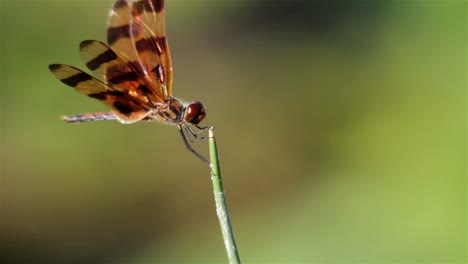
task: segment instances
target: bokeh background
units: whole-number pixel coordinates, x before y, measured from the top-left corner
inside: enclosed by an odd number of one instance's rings
[[[203,124],[215,126],[229,207],[241,256],[245,263],[465,263],[467,259],[467,156],[467,1],[331,1],[168,1],[166,5],[168,38],[171,45],[175,73],[174,92],[181,99],[202,101],[209,113]],[[78,43],[85,39],[105,40],[107,13],[113,1],[0,1],[1,132],[0,263],[224,263],[226,259],[215,211],[210,176],[206,167],[186,150],[176,128],[154,123],[122,125],[114,121],[67,125],[58,118],[62,115],[107,110],[105,106],[81,95],[54,79],[46,66],[51,63],[66,63],[84,68],[78,53]],[[196,148],[207,156],[207,143],[198,143]]]

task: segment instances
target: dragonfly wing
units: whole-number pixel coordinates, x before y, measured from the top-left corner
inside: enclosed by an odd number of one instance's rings
[[[53,64],[48,67],[58,80],[67,85],[74,88],[79,92],[90,97],[98,100],[110,106],[117,119],[122,123],[132,123],[140,120],[146,117],[150,111],[145,105],[145,103],[140,101],[126,92],[109,85],[72,66],[61,64]]]

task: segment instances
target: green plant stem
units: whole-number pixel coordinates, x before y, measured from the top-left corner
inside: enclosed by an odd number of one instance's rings
[[[210,128],[209,133],[209,144],[211,167],[211,177],[213,185],[216,208],[216,210],[221,227],[223,238],[227,253],[229,262],[230,264],[234,264],[241,263],[236,244],[234,234],[230,220],[223,187],[220,168],[216,142],[213,131],[213,128]]]

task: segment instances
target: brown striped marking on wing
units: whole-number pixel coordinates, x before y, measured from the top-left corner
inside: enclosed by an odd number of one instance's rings
[[[114,5],[109,17],[108,26],[108,43],[119,56],[121,53],[131,61],[140,62],[138,66],[150,82],[152,82],[154,87],[149,88],[159,90],[165,100],[172,95],[172,65],[169,48],[165,37],[164,2],[161,0],[149,0],[137,1],[117,0]]]
[[[135,49],[134,43],[131,39],[131,35],[130,31],[133,18],[132,17],[132,2],[125,0],[117,0],[114,4],[110,12],[108,21],[107,40],[110,47],[117,53],[121,56],[126,58],[129,61],[139,61],[138,55]],[[140,30],[137,28],[131,28],[134,30]]]
[[[140,120],[147,116],[150,111],[148,106],[137,98],[132,96],[125,91],[121,91],[114,88],[84,72],[72,66],[61,64],[53,64],[48,66],[49,68],[56,78],[65,84],[76,89],[79,92],[90,97],[98,100],[110,106],[117,119],[122,123],[132,123]]]
[[[172,96],[172,82],[173,78],[172,63],[169,47],[166,37],[164,0],[133,0],[133,24],[139,24],[142,29],[142,34],[135,43],[136,50],[140,55],[140,57],[156,75],[156,80],[161,83],[163,94],[168,96]],[[138,31],[132,31],[131,34],[135,34]]]
[[[102,42],[94,40],[86,40],[80,43],[80,51],[82,59],[88,68],[94,72],[96,76],[100,77],[106,82],[117,85],[122,90],[127,90],[128,92],[142,101],[147,102],[151,101],[153,104],[163,101],[163,97],[159,90],[154,88],[152,81],[147,79],[143,72],[138,72],[139,67],[135,67],[135,63],[137,66],[139,62],[129,62],[119,56],[108,46]]]

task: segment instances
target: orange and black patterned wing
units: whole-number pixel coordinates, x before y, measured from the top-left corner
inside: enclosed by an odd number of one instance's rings
[[[144,72],[138,71],[138,64],[136,65],[119,56],[106,44],[102,42],[94,40],[85,40],[80,43],[80,51],[82,59],[86,66],[94,73],[96,77],[101,78],[104,82],[108,83],[117,89],[129,92],[127,93],[150,105],[154,102],[159,102],[163,100],[163,96],[159,90],[150,90],[146,84]]]
[[[74,88],[79,92],[90,97],[98,100],[110,106],[114,114],[121,123],[133,123],[142,119],[148,115],[149,111],[145,103],[132,96],[125,91],[113,87],[72,66],[61,64],[53,64],[48,67],[58,80],[67,85]]]
[[[133,18],[132,17],[132,5],[131,1],[127,0],[117,0],[114,4],[110,12],[108,22],[107,42],[112,49],[121,56],[125,58],[129,61],[135,62],[140,62],[138,55],[135,48],[134,42],[132,41],[130,31]]]
[[[164,0],[117,0],[114,5],[109,17],[108,26],[108,43],[114,52],[129,61],[144,77],[144,85],[153,90],[157,90],[165,100],[172,95],[172,64],[169,47],[166,39],[164,13]]]
[[[142,61],[150,66],[153,72],[155,72],[157,81],[161,82],[163,93],[167,96],[172,96],[172,86],[173,78],[172,63],[170,51],[166,36],[164,0],[133,0],[133,19],[134,25],[140,25],[136,28],[142,28],[142,34],[134,36],[135,45]],[[131,31],[131,34],[134,34],[138,31]],[[159,57],[159,60],[154,59]]]

